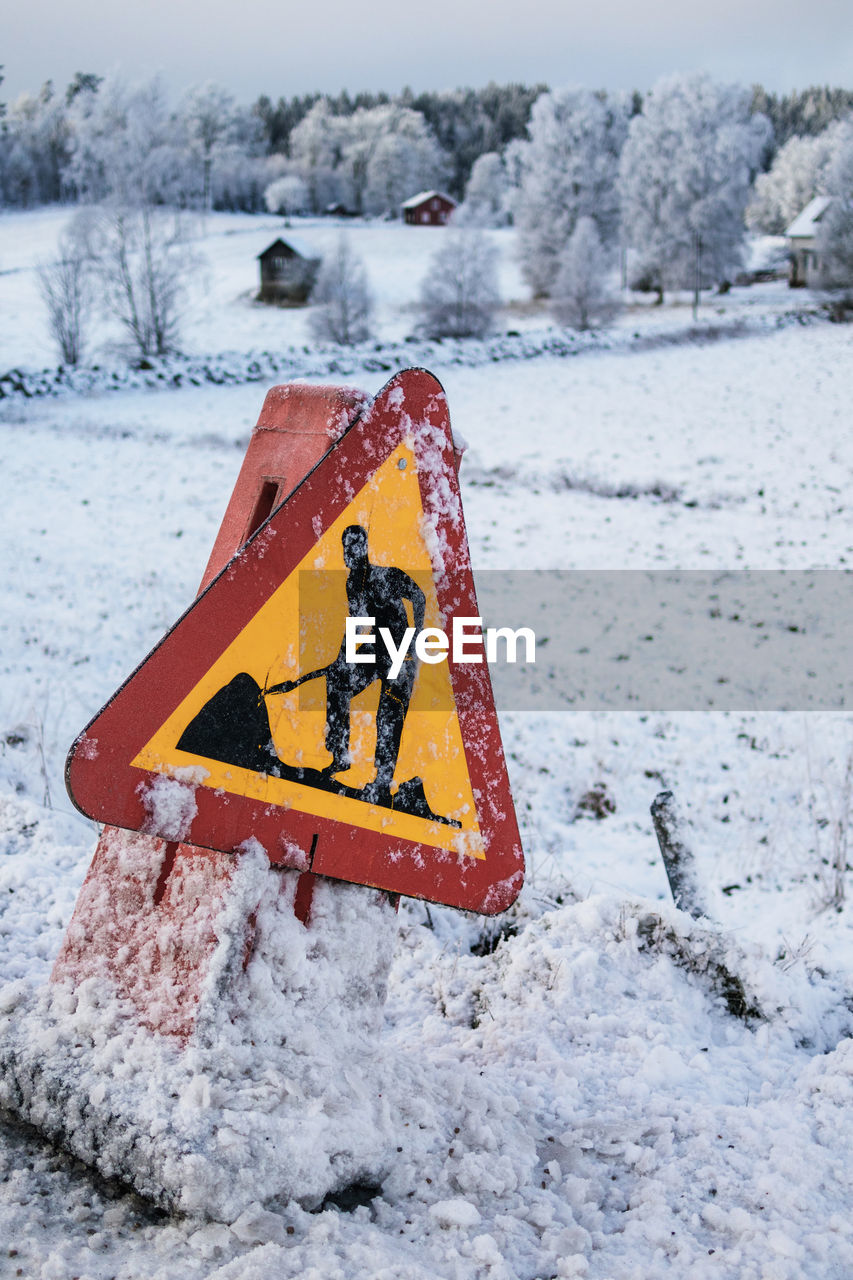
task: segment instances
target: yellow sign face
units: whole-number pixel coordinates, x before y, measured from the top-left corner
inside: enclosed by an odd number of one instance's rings
[[[206,787],[470,857],[485,857],[447,661],[417,662],[412,644],[396,675],[378,633],[384,619],[416,630],[445,627],[437,603],[414,451],[406,442],[400,443],[309,552],[267,600],[133,759],[136,768],[192,779]],[[376,616],[375,645],[365,644],[357,652],[377,655],[375,664],[343,662],[348,618]]]

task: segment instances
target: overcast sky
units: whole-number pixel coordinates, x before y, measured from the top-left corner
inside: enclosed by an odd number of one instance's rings
[[[2,59],[6,78],[0,94],[7,101],[50,78],[63,88],[77,69],[101,74],[117,70],[132,81],[160,71],[173,92],[208,79],[223,84],[242,101],[251,102],[262,92],[274,98],[308,91],[433,89],[511,81],[615,88],[646,88],[665,72],[705,70],[720,79],[762,84],[778,91],[824,83],[853,87],[853,0],[693,0],[527,0],[502,13],[484,0],[308,0],[283,4],[264,0],[208,0],[208,4],[191,4],[186,0],[150,0],[132,9],[118,0],[18,0],[8,6],[3,21]]]

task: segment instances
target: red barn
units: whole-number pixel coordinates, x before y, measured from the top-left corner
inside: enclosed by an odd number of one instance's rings
[[[419,193],[402,204],[403,217],[406,224],[439,226],[446,224],[457,203],[449,196],[434,190]]]

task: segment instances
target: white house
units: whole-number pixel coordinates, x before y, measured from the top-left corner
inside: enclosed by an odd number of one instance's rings
[[[822,266],[816,248],[816,243],[820,222],[831,202],[831,196],[815,196],[787,228],[784,234],[787,238],[790,257],[789,282],[790,287],[819,287],[821,282]]]

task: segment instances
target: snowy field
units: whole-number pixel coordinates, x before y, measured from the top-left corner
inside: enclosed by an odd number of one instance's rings
[[[461,1280],[646,1279],[841,1280],[852,1275],[853,934],[849,906],[830,907],[830,866],[850,823],[853,732],[844,712],[650,712],[504,712],[500,718],[528,865],[527,886],[506,919],[493,922],[404,902],[382,1047],[420,1124],[401,1124],[398,1159],[372,1201],[349,1210],[259,1204],[231,1224],[168,1218],[101,1180],[11,1121],[0,1126],[0,1276],[140,1280],[144,1278]],[[474,569],[849,569],[853,561],[850,331],[818,321],[713,341],[590,351],[574,357],[431,367],[446,387],[453,424],[469,445],[461,476]],[[42,982],[56,952],[94,846],[95,829],[72,810],[61,779],[70,740],[193,598],[265,390],[248,385],[8,401],[0,409],[5,504],[0,678],[0,983]],[[279,220],[212,218],[204,243],[208,282],[187,308],[186,350],[198,354],[302,342],[305,312],[263,310],[251,302],[256,255],[282,228]],[[52,211],[0,218],[0,369],[53,365],[35,288],[32,264],[50,253],[63,215]],[[351,228],[377,290],[380,337],[397,342],[411,332],[413,291],[435,243],[434,232],[379,223]],[[686,809],[709,919],[697,924],[672,908],[648,810],[666,786]],[[703,315],[778,314],[811,300],[771,284],[704,301]],[[512,232],[499,232],[506,328],[542,329],[548,319],[527,301],[512,255]],[[688,307],[634,310],[619,325],[649,333],[689,327]],[[351,380],[374,394],[388,375],[365,370]],[[319,222],[297,232],[328,244],[335,232]]]
[[[269,307],[254,301],[259,287],[257,255],[278,237],[294,237],[300,250],[322,257],[344,233],[364,263],[375,304],[375,333],[380,342],[399,342],[416,331],[418,289],[444,233],[442,228],[428,228],[378,221],[294,218],[288,227],[280,217],[214,213],[204,221],[189,223],[187,253],[193,262],[182,301],[181,348],[190,356],[215,354],[226,350],[278,350],[307,342],[306,309]],[[50,208],[31,213],[3,212],[0,217],[0,373],[15,366],[38,369],[59,363],[46,329],[44,307],[38,292],[36,268],[56,257],[58,239],[71,214],[66,210]],[[500,291],[505,305],[498,318],[498,329],[528,332],[549,323],[543,304],[531,301],[514,254],[514,234],[510,228],[486,232],[498,250]],[[711,323],[760,311],[778,313],[791,308],[791,293],[782,282],[759,290],[736,290],[724,297],[706,295],[700,311],[701,320]],[[632,330],[639,316],[644,330],[668,329],[685,325],[688,299],[675,308],[651,309],[649,297],[635,296],[634,305],[617,327]],[[90,356],[104,363],[120,348],[121,334],[113,324],[99,320],[91,337]],[[763,261],[776,243],[765,238],[750,249],[750,257]],[[794,301],[803,306],[802,293]]]

